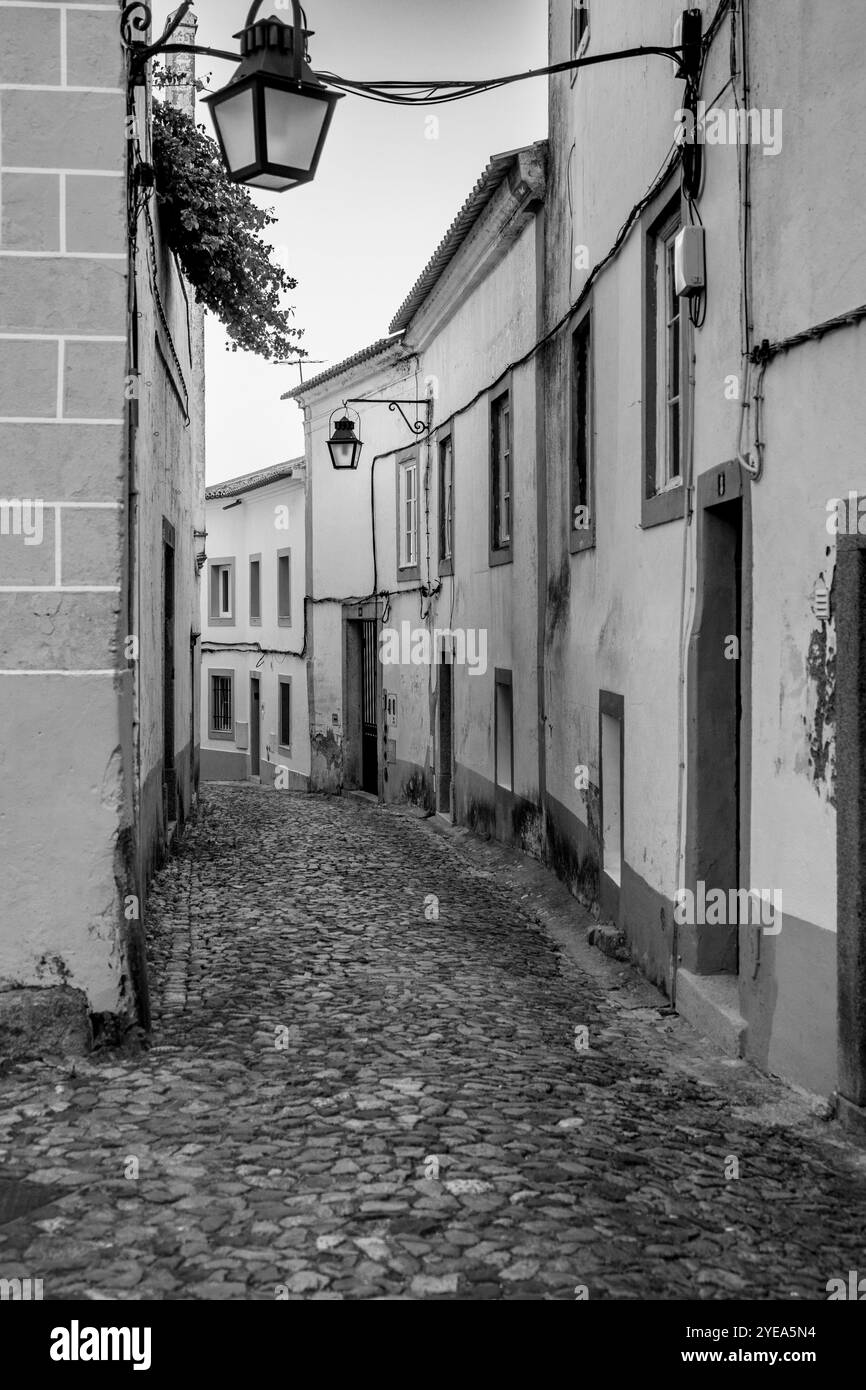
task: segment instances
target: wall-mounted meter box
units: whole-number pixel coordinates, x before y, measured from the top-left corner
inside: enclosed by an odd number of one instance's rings
[[[677,296],[690,297],[702,292],[706,286],[705,243],[705,229],[699,226],[688,226],[682,228],[675,240],[674,259],[675,288]]]

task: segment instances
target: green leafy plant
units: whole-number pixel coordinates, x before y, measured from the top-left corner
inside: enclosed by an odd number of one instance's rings
[[[176,255],[197,299],[221,319],[231,340],[231,351],[243,349],[273,360],[307,356],[298,341],[304,332],[290,324],[293,308],[281,308],[280,296],[296,287],[297,281],[271,259],[273,248],[262,242],[261,231],[278,220],[273,214],[256,207],[246,190],[228,179],[217,145],[190,116],[166,102],[153,103],[153,157],[161,231],[166,244]]]

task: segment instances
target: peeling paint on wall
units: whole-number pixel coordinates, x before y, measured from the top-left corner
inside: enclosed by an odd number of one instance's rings
[[[407,803],[418,806],[430,811],[434,810],[434,801],[432,787],[426,772],[422,773],[415,772],[406,780],[401,790]]]
[[[543,856],[543,819],[538,803],[537,791],[527,800],[516,803],[512,810],[512,827],[515,841],[521,850],[540,860]]]
[[[35,970],[36,977],[40,984],[51,984],[58,983],[62,985],[68,985],[72,977],[72,973],[61,957],[56,954],[49,955],[44,954],[37,963]]]
[[[597,857],[593,854],[586,854],[581,858],[573,840],[559,829],[553,816],[549,814],[546,821],[546,845],[545,860],[576,898],[591,910],[597,906],[599,897],[599,870]]]
[[[469,802],[466,814],[466,823],[472,831],[480,836],[485,836],[489,839],[495,832],[495,808],[491,805],[472,798]]]
[[[808,744],[808,766],[813,783],[820,795],[824,796],[830,805],[835,805],[835,738],[836,638],[832,582],[833,576],[821,573],[818,582],[830,590],[830,618],[826,621],[817,621],[811,632],[805,659],[807,713],[802,716]]]
[[[337,738],[332,727],[317,730],[314,726],[310,732],[311,762],[311,787],[326,792],[334,792],[341,790],[343,777],[343,751],[342,740]]]

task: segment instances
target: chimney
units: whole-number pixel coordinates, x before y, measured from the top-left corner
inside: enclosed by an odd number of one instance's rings
[[[171,85],[164,88],[161,95],[166,102],[195,119],[195,54],[169,53],[164,56],[165,64],[171,79]],[[191,9],[172,37],[172,42],[193,45],[195,41],[199,21]]]

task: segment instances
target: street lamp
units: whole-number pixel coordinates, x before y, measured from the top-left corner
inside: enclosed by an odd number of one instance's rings
[[[656,54],[678,62],[677,75],[686,79],[687,97],[695,99],[707,40],[702,38],[702,15],[699,9],[684,11],[673,46],[641,46],[612,53],[588,54],[538,69],[478,82],[459,80],[425,82],[398,80],[378,83],[348,80],[327,72],[328,87],[306,62],[306,40],[310,34],[300,0],[290,0],[294,19],[290,26],[273,16],[257,22],[256,16],[265,0],[253,0],[243,29],[236,37],[241,40],[241,54],[204,46],[168,42],[192,8],[193,0],[183,0],[158,40],[150,44],[135,35],[147,34],[152,14],[145,0],[122,1],[121,37],[130,55],[131,84],[143,84],[147,60],[158,54],[172,52],[202,54],[241,63],[228,86],[204,99],[210,106],[223,159],[231,181],[280,192],[313,180],[336,103],[344,90],[369,99],[403,105],[430,105],[462,99],[519,81],[627,58]]]
[[[168,42],[192,6],[192,0],[184,0],[158,41],[150,45],[134,41],[133,32],[146,30],[150,22],[150,9],[139,0],[123,10],[122,31],[132,54],[132,79],[142,81],[145,63],[154,55],[167,52],[202,53],[241,63],[227,86],[203,99],[210,109],[227,174],[233,182],[280,192],[313,180],[337,101],[343,95],[323,84],[306,62],[306,41],[310,34],[300,0],[291,0],[294,21],[289,25],[273,15],[260,21],[255,18],[265,0],[253,0],[244,28],[235,37],[240,40],[240,54],[194,45]]]
[[[362,445],[362,441],[356,434],[353,422],[346,413],[332,428],[327,443],[333,467],[338,470],[349,469],[357,469]]]
[[[273,16],[256,22],[251,21],[263,0],[256,0],[245,27],[237,36],[241,45],[241,63],[227,87],[203,99],[210,109],[228,175],[232,181],[281,192],[313,180],[337,101],[342,96],[326,87],[312,72],[304,57],[307,37],[312,32],[304,27],[299,0],[292,0],[295,21],[291,27]]]
[[[327,443],[333,467],[340,470],[357,468],[363,441],[356,432],[353,422],[348,415],[349,407],[354,404],[364,404],[368,406],[387,404],[391,411],[397,410],[415,437],[431,433],[432,425],[432,400],[428,397],[409,400],[388,398],[373,399],[365,398],[354,398],[344,401],[341,408],[346,413],[333,425]],[[410,420],[403,408],[405,406],[424,407],[425,419]],[[360,428],[360,416],[357,422]]]

